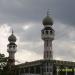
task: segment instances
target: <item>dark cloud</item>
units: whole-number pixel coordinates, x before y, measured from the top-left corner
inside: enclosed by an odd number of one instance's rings
[[[75,5],[75,1],[73,0],[54,0],[56,1],[52,0],[54,1],[53,4],[53,13],[54,17],[63,23],[67,24],[68,25],[75,25],[75,20],[74,22],[75,18],[75,8],[74,10]]]
[[[74,17],[75,13],[75,9],[74,11],[75,3],[74,5],[75,1],[73,0],[37,0],[39,1],[33,0],[28,1],[30,0],[0,0],[0,23],[19,23],[34,22],[41,22],[41,21],[46,14],[47,9],[51,9],[51,14],[54,20],[57,20],[63,22],[61,23],[65,23],[71,25],[75,25],[75,20],[74,22],[75,16]]]
[[[43,12],[47,11],[48,7],[49,9],[50,0],[45,0],[47,1],[43,0],[37,1],[33,0],[29,1],[30,0],[20,0],[22,1],[18,0],[8,0],[4,1],[6,0],[1,0],[0,3],[1,3],[0,8],[0,13],[1,17],[0,15],[1,22],[6,22],[11,23],[9,22],[16,23],[14,22],[21,23],[25,22],[29,21],[27,22],[32,21],[40,21],[41,19],[42,14],[46,14]]]
[[[36,42],[41,40],[41,30],[43,26],[44,25],[42,25],[38,23],[31,23],[27,24],[9,24],[12,25],[11,30],[13,27],[14,33],[15,34],[17,34],[20,38],[20,39],[21,42],[26,41],[30,41],[28,42],[32,41],[30,42]],[[29,26],[29,28],[28,29],[24,29],[25,26]],[[10,32],[11,32],[11,31],[10,30]]]

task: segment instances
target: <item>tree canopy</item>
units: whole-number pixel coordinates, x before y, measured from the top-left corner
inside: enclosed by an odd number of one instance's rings
[[[7,63],[7,57],[5,57],[5,55],[0,53],[0,73],[6,65]]]

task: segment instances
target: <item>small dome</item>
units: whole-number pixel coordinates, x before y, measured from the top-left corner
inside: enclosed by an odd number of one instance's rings
[[[53,25],[53,21],[51,17],[47,15],[43,20],[43,25],[51,25],[52,26]]]
[[[8,41],[11,42],[16,42],[16,38],[13,34],[13,33],[9,36]]]

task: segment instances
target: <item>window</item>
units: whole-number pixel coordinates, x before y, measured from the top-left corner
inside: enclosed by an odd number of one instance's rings
[[[47,72],[49,72],[49,68],[47,66]]]
[[[50,32],[52,35],[52,30]]]
[[[46,34],[48,34],[48,31],[46,29]]]
[[[42,34],[44,34],[44,31],[42,31]]]
[[[47,47],[48,45],[48,39],[47,41]]]
[[[48,50],[47,52],[47,59],[48,57]]]
[[[9,47],[10,48],[12,48],[11,44]]]
[[[15,48],[15,46],[12,47]]]
[[[52,53],[52,51],[50,51],[50,56]]]

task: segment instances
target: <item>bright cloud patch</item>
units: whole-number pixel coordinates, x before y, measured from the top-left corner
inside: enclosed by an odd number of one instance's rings
[[[17,52],[16,55],[16,62],[17,64],[22,63],[29,61],[32,61],[41,59],[41,55],[38,54],[34,52],[26,50],[22,50],[21,48],[21,52]],[[17,62],[18,59],[19,62]]]
[[[42,43],[41,42],[34,43],[34,42],[26,42],[25,40],[24,42],[21,42],[19,37],[17,43],[18,47],[17,47],[17,52],[16,52],[16,64],[23,63],[27,61],[39,60],[42,59],[42,56],[44,55],[40,54],[41,51],[40,51],[41,49],[40,46],[42,46]],[[34,51],[35,48],[35,51]],[[38,51],[37,51],[38,48]],[[34,45],[36,45],[34,46]],[[40,48],[40,49],[39,48]],[[39,52],[40,51],[40,52]],[[38,53],[39,52],[39,53]]]
[[[28,30],[30,27],[34,26],[34,23],[27,23],[29,24],[25,24],[23,27],[24,30]]]
[[[29,26],[27,25],[25,26],[24,27],[25,30],[29,29]]]
[[[9,33],[10,29],[10,27],[6,24],[4,24],[0,26],[0,53],[2,53],[6,54],[7,57],[7,51],[6,53],[7,50],[8,38]]]

